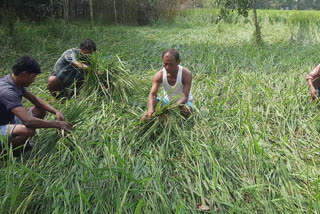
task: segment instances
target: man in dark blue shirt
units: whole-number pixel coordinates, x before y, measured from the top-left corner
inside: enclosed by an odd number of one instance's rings
[[[9,146],[15,147],[19,147],[23,145],[30,148],[32,145],[27,143],[28,139],[35,135],[35,128],[56,128],[66,130],[71,130],[73,125],[66,121],[64,121],[63,115],[54,108],[38,97],[29,92],[26,88],[34,82],[37,75],[41,72],[39,64],[31,57],[25,56],[18,59],[16,64],[12,67],[13,73],[0,79],[0,136],[2,143],[0,141],[0,150],[4,150],[4,146],[3,142],[7,141]],[[24,97],[32,103],[35,106],[29,109],[22,106],[22,97]],[[43,120],[47,112],[49,112],[56,115],[56,120]]]

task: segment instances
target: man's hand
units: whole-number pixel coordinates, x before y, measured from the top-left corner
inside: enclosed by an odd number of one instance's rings
[[[82,68],[86,70],[88,70],[88,65],[84,64],[83,62],[82,64]]]
[[[79,69],[83,69],[86,73],[88,70],[88,66],[85,64],[79,61],[76,61],[72,62],[72,65]]]
[[[143,121],[148,120],[146,119],[151,120],[152,114],[155,112],[150,112],[148,111],[142,118]]]
[[[316,90],[317,89],[312,88],[311,90],[310,88],[311,98],[313,100],[314,100],[318,98],[318,94]]]
[[[192,110],[188,105],[184,104],[180,105],[179,104],[179,108],[184,116],[189,116],[191,114]]]
[[[59,112],[56,112],[56,119],[60,121],[64,121],[65,119],[63,115]]]
[[[71,123],[66,121],[59,121],[59,129],[69,131],[71,131],[73,127]]]

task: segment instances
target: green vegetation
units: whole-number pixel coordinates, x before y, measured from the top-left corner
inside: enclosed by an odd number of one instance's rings
[[[257,46],[253,40],[253,27],[251,19],[231,14],[227,19],[217,22],[217,10],[188,10],[177,17],[175,23],[170,24],[158,22],[152,26],[140,27],[75,24],[65,25],[61,23],[48,22],[37,24],[19,22],[15,24],[15,35],[10,37],[8,28],[4,25],[0,27],[0,58],[2,65],[1,75],[8,74],[17,57],[27,54],[36,57],[44,70],[30,90],[49,100],[46,80],[58,58],[65,49],[77,46],[82,39],[91,38],[97,42],[99,52],[92,70],[113,75],[113,91],[98,86],[109,81],[93,74],[84,91],[69,100],[53,104],[71,121],[76,124],[73,133],[60,133],[55,130],[39,130],[34,140],[36,144],[32,152],[17,159],[10,157],[0,161],[0,213],[197,213],[196,204],[209,202],[212,212],[231,213],[320,213],[319,147],[320,133],[320,116],[318,104],[308,104],[309,92],[305,79],[306,74],[319,63],[320,45],[319,12],[283,11],[259,11],[263,43]],[[162,66],[161,52],[169,48],[178,48],[182,57],[182,64],[193,71],[193,88],[195,111],[191,117],[185,118],[169,106],[157,109],[159,114],[166,112],[162,117],[158,116],[148,123],[141,122],[140,118],[146,109],[147,98],[153,74]],[[124,92],[117,84],[126,85]],[[125,80],[130,81],[130,85],[125,84]]]

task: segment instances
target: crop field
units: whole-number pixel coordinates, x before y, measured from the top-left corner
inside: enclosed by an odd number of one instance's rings
[[[6,24],[0,25],[0,46],[1,76],[9,73],[17,58],[24,55],[31,55],[39,61],[42,71],[29,90],[49,102],[52,98],[46,87],[46,80],[51,73],[55,62],[66,49],[78,46],[82,39],[90,38],[96,41],[98,52],[95,56],[83,89],[67,100],[58,100],[51,104],[66,116],[74,125],[72,133],[60,132],[53,129],[39,130],[33,139],[35,146],[31,152],[17,158],[10,156],[0,157],[0,213],[190,213],[320,213],[320,109],[317,103],[309,103],[309,91],[305,77],[320,61],[320,13],[316,11],[282,11],[258,10],[263,40],[260,44],[255,43],[253,37],[254,27],[251,19],[233,14],[219,22],[217,11],[204,9],[185,10],[171,23],[160,21],[144,27],[117,25],[96,24],[92,26],[82,21],[67,25],[58,20],[39,23],[16,22],[15,31],[10,33]],[[145,113],[152,77],[162,66],[161,53],[170,47],[180,51],[182,65],[190,69],[193,74],[192,91],[195,109],[190,117],[186,118],[172,106],[158,107],[154,118],[148,122],[141,122],[141,116]],[[196,205],[206,205],[210,207],[209,211],[199,212]],[[31,103],[25,102],[25,106],[29,107]],[[46,119],[54,119],[52,114]],[[107,82],[109,90],[104,87]]]

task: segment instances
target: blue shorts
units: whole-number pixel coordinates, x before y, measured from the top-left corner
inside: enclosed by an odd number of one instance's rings
[[[18,118],[15,116],[11,124],[1,125],[0,126],[0,151],[5,148],[3,142],[10,142],[12,138],[12,135],[13,131],[17,124],[22,124],[22,121]]]
[[[3,142],[8,141],[10,140],[8,139],[12,137],[12,132],[15,125],[7,124],[5,125],[0,125],[0,152],[4,147]]]
[[[14,116],[14,117],[10,124],[0,125],[0,152],[5,146],[3,144],[4,141],[10,142],[12,138],[12,134],[17,124],[23,124],[21,120],[18,117]],[[29,108],[28,110],[30,116],[33,116],[32,112]]]
[[[162,105],[166,105],[170,102],[165,98],[158,97],[157,100],[158,101],[162,101]],[[188,100],[185,104],[188,105],[192,110],[193,108],[193,103],[192,102]]]

